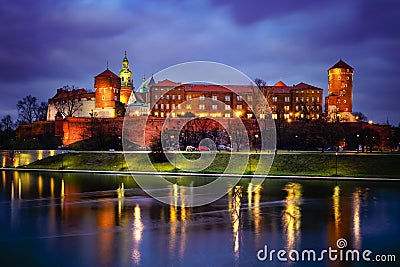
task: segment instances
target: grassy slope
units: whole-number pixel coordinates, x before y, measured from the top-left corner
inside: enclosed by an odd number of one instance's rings
[[[338,174],[342,176],[367,177],[385,177],[400,178],[400,155],[396,154],[368,155],[369,154],[357,155],[339,154],[338,159]],[[336,170],[336,161],[335,154],[331,153],[316,153],[312,154],[280,154],[276,155],[269,174],[274,175],[303,175],[330,176],[335,174]],[[120,153],[71,153],[51,157],[38,161],[25,167],[29,168],[68,169],[105,170],[127,170],[127,166]],[[224,171],[230,158],[230,154],[226,153],[218,153],[215,159],[209,167],[202,172],[219,173]],[[148,166],[145,154],[132,155],[127,157],[131,170],[142,171],[154,171],[154,169],[144,166]],[[168,163],[155,163],[154,166],[158,171],[174,171],[174,164]],[[246,170],[247,173],[254,170],[259,158],[258,154],[252,154]],[[241,155],[235,160],[246,163],[247,155]],[[242,173],[241,170],[234,170],[230,173]],[[189,154],[187,157],[194,159],[195,156]],[[186,167],[178,164],[178,167],[183,168]],[[234,166],[239,165],[235,162]]]

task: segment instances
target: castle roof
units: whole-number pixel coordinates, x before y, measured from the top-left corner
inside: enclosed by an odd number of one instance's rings
[[[283,82],[281,80],[279,81],[278,82],[273,85],[275,86],[280,86],[287,87],[287,85]]]
[[[180,85],[180,83],[177,83],[167,79],[163,79],[165,80],[159,82],[156,84],[154,85],[157,86],[169,86],[174,87]]]
[[[301,82],[294,86],[294,89],[310,89],[319,90],[323,90],[323,89],[307,84],[303,82]]]
[[[352,69],[353,71],[353,68],[342,60],[339,60],[336,64],[331,67],[330,69],[341,68],[348,69]]]
[[[118,76],[114,73],[108,69],[106,69],[106,70],[94,77],[109,77],[118,78],[119,80],[119,76]]]

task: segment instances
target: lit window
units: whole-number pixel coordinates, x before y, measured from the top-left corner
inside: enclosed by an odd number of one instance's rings
[[[158,109],[158,104],[155,104],[154,108],[157,109]]]
[[[297,96],[296,98],[296,102],[299,102],[299,98]]]
[[[164,109],[164,104],[161,104],[160,107],[162,109]]]
[[[230,114],[229,113],[225,113],[224,117],[229,118],[230,116]]]
[[[166,99],[169,100],[169,95],[166,95]]]
[[[297,111],[299,111],[299,106],[296,106],[295,109]]]
[[[172,95],[172,100],[175,100],[175,95]]]
[[[217,100],[217,96],[213,95],[212,98],[213,101],[216,101]]]
[[[191,105],[189,104],[188,103],[186,107],[189,111],[191,109]],[[179,106],[179,105],[178,104],[178,106]]]
[[[321,101],[320,100],[318,96],[317,98],[317,102]]]
[[[212,105],[212,110],[217,110],[217,105]]]
[[[181,100],[181,95],[178,95],[178,100]]]
[[[276,97],[272,97],[272,101],[275,102],[277,102],[277,97],[275,96]]]
[[[155,112],[154,114],[157,118],[159,114],[158,113],[158,112]]]
[[[177,107],[178,110],[181,109],[181,104],[178,104]]]
[[[284,119],[289,119],[289,114],[284,114]]]
[[[312,102],[315,102],[315,98],[313,96],[312,98]]]
[[[285,97],[284,101],[285,99],[285,102],[290,102],[290,97]]]
[[[275,120],[277,119],[277,114],[272,114],[272,119],[276,119]]]
[[[155,101],[156,100],[158,99],[158,95],[156,93],[154,96]]]
[[[164,117],[164,112],[161,112],[161,117]]]
[[[288,106],[284,106],[284,110],[287,111],[289,111],[290,107]]]
[[[205,106],[206,105],[202,104],[200,105],[199,106],[200,111],[201,110],[205,110]]]
[[[248,119],[249,118],[252,118],[253,114],[247,114]]]
[[[248,97],[247,95],[247,99],[250,103],[253,99],[251,95],[250,94]]]
[[[192,98],[192,96],[191,95],[187,95],[187,100],[191,100]],[[178,99],[180,100],[180,96],[178,96],[179,98]]]
[[[225,110],[230,110],[230,106],[229,105],[225,105]]]
[[[176,106],[174,105],[176,104],[171,104],[172,110],[174,110]]]
[[[346,104],[347,102],[347,100],[343,100],[343,103]]]
[[[169,109],[169,104],[166,104],[166,109]]]
[[[242,101],[242,97],[239,95],[237,95],[237,101]]]
[[[103,94],[102,99],[103,100],[105,100],[105,96]]]
[[[242,105],[237,105],[237,109],[240,110],[242,110]]]
[[[200,102],[201,101],[204,101],[205,99],[205,95],[204,97],[203,95],[199,97]]]
[[[230,101],[230,96],[225,96],[225,101]]]

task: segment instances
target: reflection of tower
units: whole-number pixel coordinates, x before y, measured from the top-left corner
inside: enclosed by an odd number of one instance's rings
[[[287,193],[285,209],[282,214],[283,230],[286,236],[286,240],[287,244],[286,249],[290,250],[294,249],[300,237],[301,231],[301,210],[300,206],[302,197],[302,186],[297,183],[287,183],[284,189],[285,189]]]
[[[120,79],[117,75],[112,72],[107,68],[107,69],[95,77],[95,81],[94,85],[96,102],[95,104],[96,110],[100,117],[115,117],[115,112],[116,102],[120,101],[120,96],[121,84]]]
[[[126,51],[122,63],[122,68],[119,72],[119,75],[121,82],[120,103],[121,102],[124,104],[128,104],[129,99],[133,91],[134,87],[132,79],[132,72],[130,69],[129,62],[126,55]]]
[[[340,60],[333,66],[328,70],[328,95],[326,98],[326,110],[328,113],[337,112],[352,112],[352,89],[353,75],[354,69],[346,63],[344,61]]]
[[[231,211],[232,227],[233,232],[234,250],[235,260],[238,260],[239,256],[239,242],[240,218],[241,220],[240,215],[241,215],[240,211],[241,205],[242,191],[242,187],[240,186],[235,186],[235,187],[231,189],[232,193],[232,207]]]

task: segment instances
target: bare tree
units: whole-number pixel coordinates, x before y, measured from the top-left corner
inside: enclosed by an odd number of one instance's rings
[[[47,115],[48,103],[46,102],[41,102],[40,105],[38,105],[35,111],[35,116],[37,120],[41,121],[45,121],[47,119]]]
[[[9,115],[4,116],[1,120],[1,124],[0,122],[1,127],[0,128],[4,130],[13,130],[15,126],[14,121],[13,123],[11,116]]]
[[[36,115],[35,113],[38,106],[37,102],[37,98],[30,95],[29,95],[20,100],[19,100],[17,104],[18,116],[18,123],[21,124],[30,124],[36,119]]]
[[[71,117],[78,111],[79,111],[83,104],[80,100],[78,94],[79,96],[79,91],[78,91],[76,86],[68,87],[70,86],[63,86],[61,94],[58,100],[55,104],[55,108],[60,112],[66,117]]]

